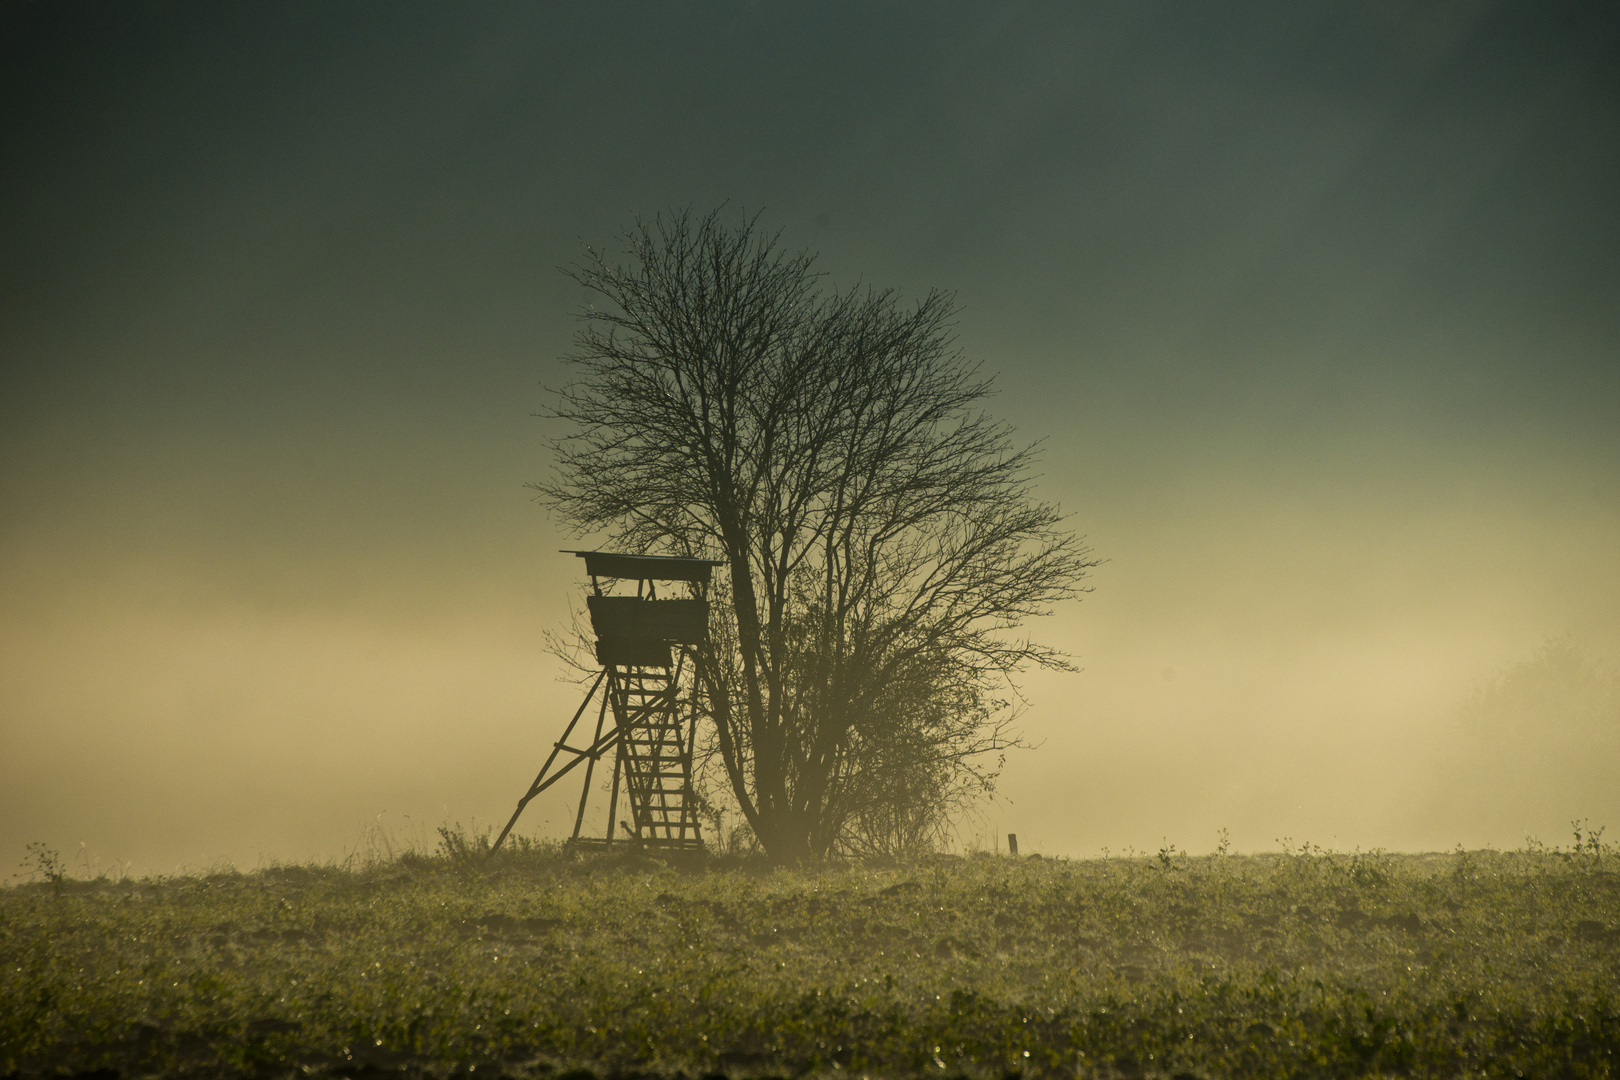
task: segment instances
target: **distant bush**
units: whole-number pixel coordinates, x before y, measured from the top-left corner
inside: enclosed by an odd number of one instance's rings
[[[1548,812],[1557,823],[1578,815],[1612,821],[1620,812],[1620,785],[1615,782],[1616,763],[1620,761],[1620,674],[1593,661],[1568,639],[1549,641],[1532,658],[1507,668],[1479,686],[1457,712],[1455,749],[1445,768],[1447,781],[1439,786],[1439,816],[1464,826],[1495,833],[1546,829]]]

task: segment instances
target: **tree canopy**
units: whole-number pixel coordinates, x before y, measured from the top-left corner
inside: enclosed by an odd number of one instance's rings
[[[935,840],[952,810],[994,779],[997,752],[1010,745],[1009,687],[1022,668],[1069,666],[1066,657],[1017,633],[1027,620],[1079,595],[1094,560],[1055,506],[1032,496],[1032,447],[1015,446],[1010,428],[981,410],[992,384],[954,346],[954,298],[937,290],[908,305],[888,289],[824,290],[809,254],[788,252],[752,218],[728,227],[717,211],[701,218],[680,214],[639,221],[625,236],[628,260],[615,263],[594,248],[569,274],[599,299],[584,311],[570,362],[576,377],[559,391],[551,415],[562,424],[553,479],[535,485],[543,501],[571,528],[633,550],[718,558],[729,572],[714,587],[712,642],[695,661],[706,753],[755,836],[772,856],[789,859],[835,851],[905,851]]]

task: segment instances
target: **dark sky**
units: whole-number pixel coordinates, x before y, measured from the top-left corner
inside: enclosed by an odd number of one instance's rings
[[[539,636],[564,618],[575,583],[568,546],[522,486],[545,475],[543,410],[584,296],[559,272],[587,243],[610,247],[636,214],[727,204],[816,252],[831,281],[957,293],[961,347],[999,376],[994,411],[1046,446],[1041,494],[1062,503],[1102,558],[1093,596],[1035,629],[1080,657],[1083,675],[1031,680],[1024,729],[1042,747],[1010,761],[1004,798],[972,825],[1072,855],[1169,841],[1205,849],[1222,826],[1245,848],[1294,839],[1398,847],[1504,843],[1620,810],[1611,792],[1579,790],[1487,828],[1434,803],[1458,705],[1482,679],[1566,635],[1603,663],[1620,659],[1620,13],[1614,4],[593,4],[589,5],[87,4],[38,1],[0,6],[0,857],[31,839],[144,868],[343,855],[371,821],[404,834],[452,819],[503,820],[571,706]]]

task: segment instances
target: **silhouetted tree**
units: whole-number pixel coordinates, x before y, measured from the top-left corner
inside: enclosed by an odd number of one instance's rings
[[[1067,667],[1065,656],[1013,634],[1025,620],[1078,593],[1093,562],[1054,506],[1030,497],[1030,448],[1014,448],[1009,428],[978,410],[991,385],[952,346],[953,299],[934,291],[907,308],[888,289],[822,293],[809,255],[786,252],[751,219],[727,228],[715,212],[697,221],[685,214],[640,222],[625,236],[629,261],[619,265],[593,249],[570,275],[606,303],[586,309],[570,362],[579,376],[560,391],[552,415],[569,429],[554,442],[558,472],[536,490],[568,525],[633,550],[719,557],[730,571],[713,588],[715,626],[697,667],[701,707],[712,724],[708,745],[744,818],[771,856],[787,860],[837,850],[905,850],[931,841],[948,812],[995,777],[989,757],[1009,745],[1009,711],[997,695],[1025,666]]]

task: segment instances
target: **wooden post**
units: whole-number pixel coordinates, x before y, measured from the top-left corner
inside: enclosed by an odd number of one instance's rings
[[[1018,850],[1017,836],[1013,833],[1008,833],[1008,844],[1009,854],[1013,856],[1018,856]]]

